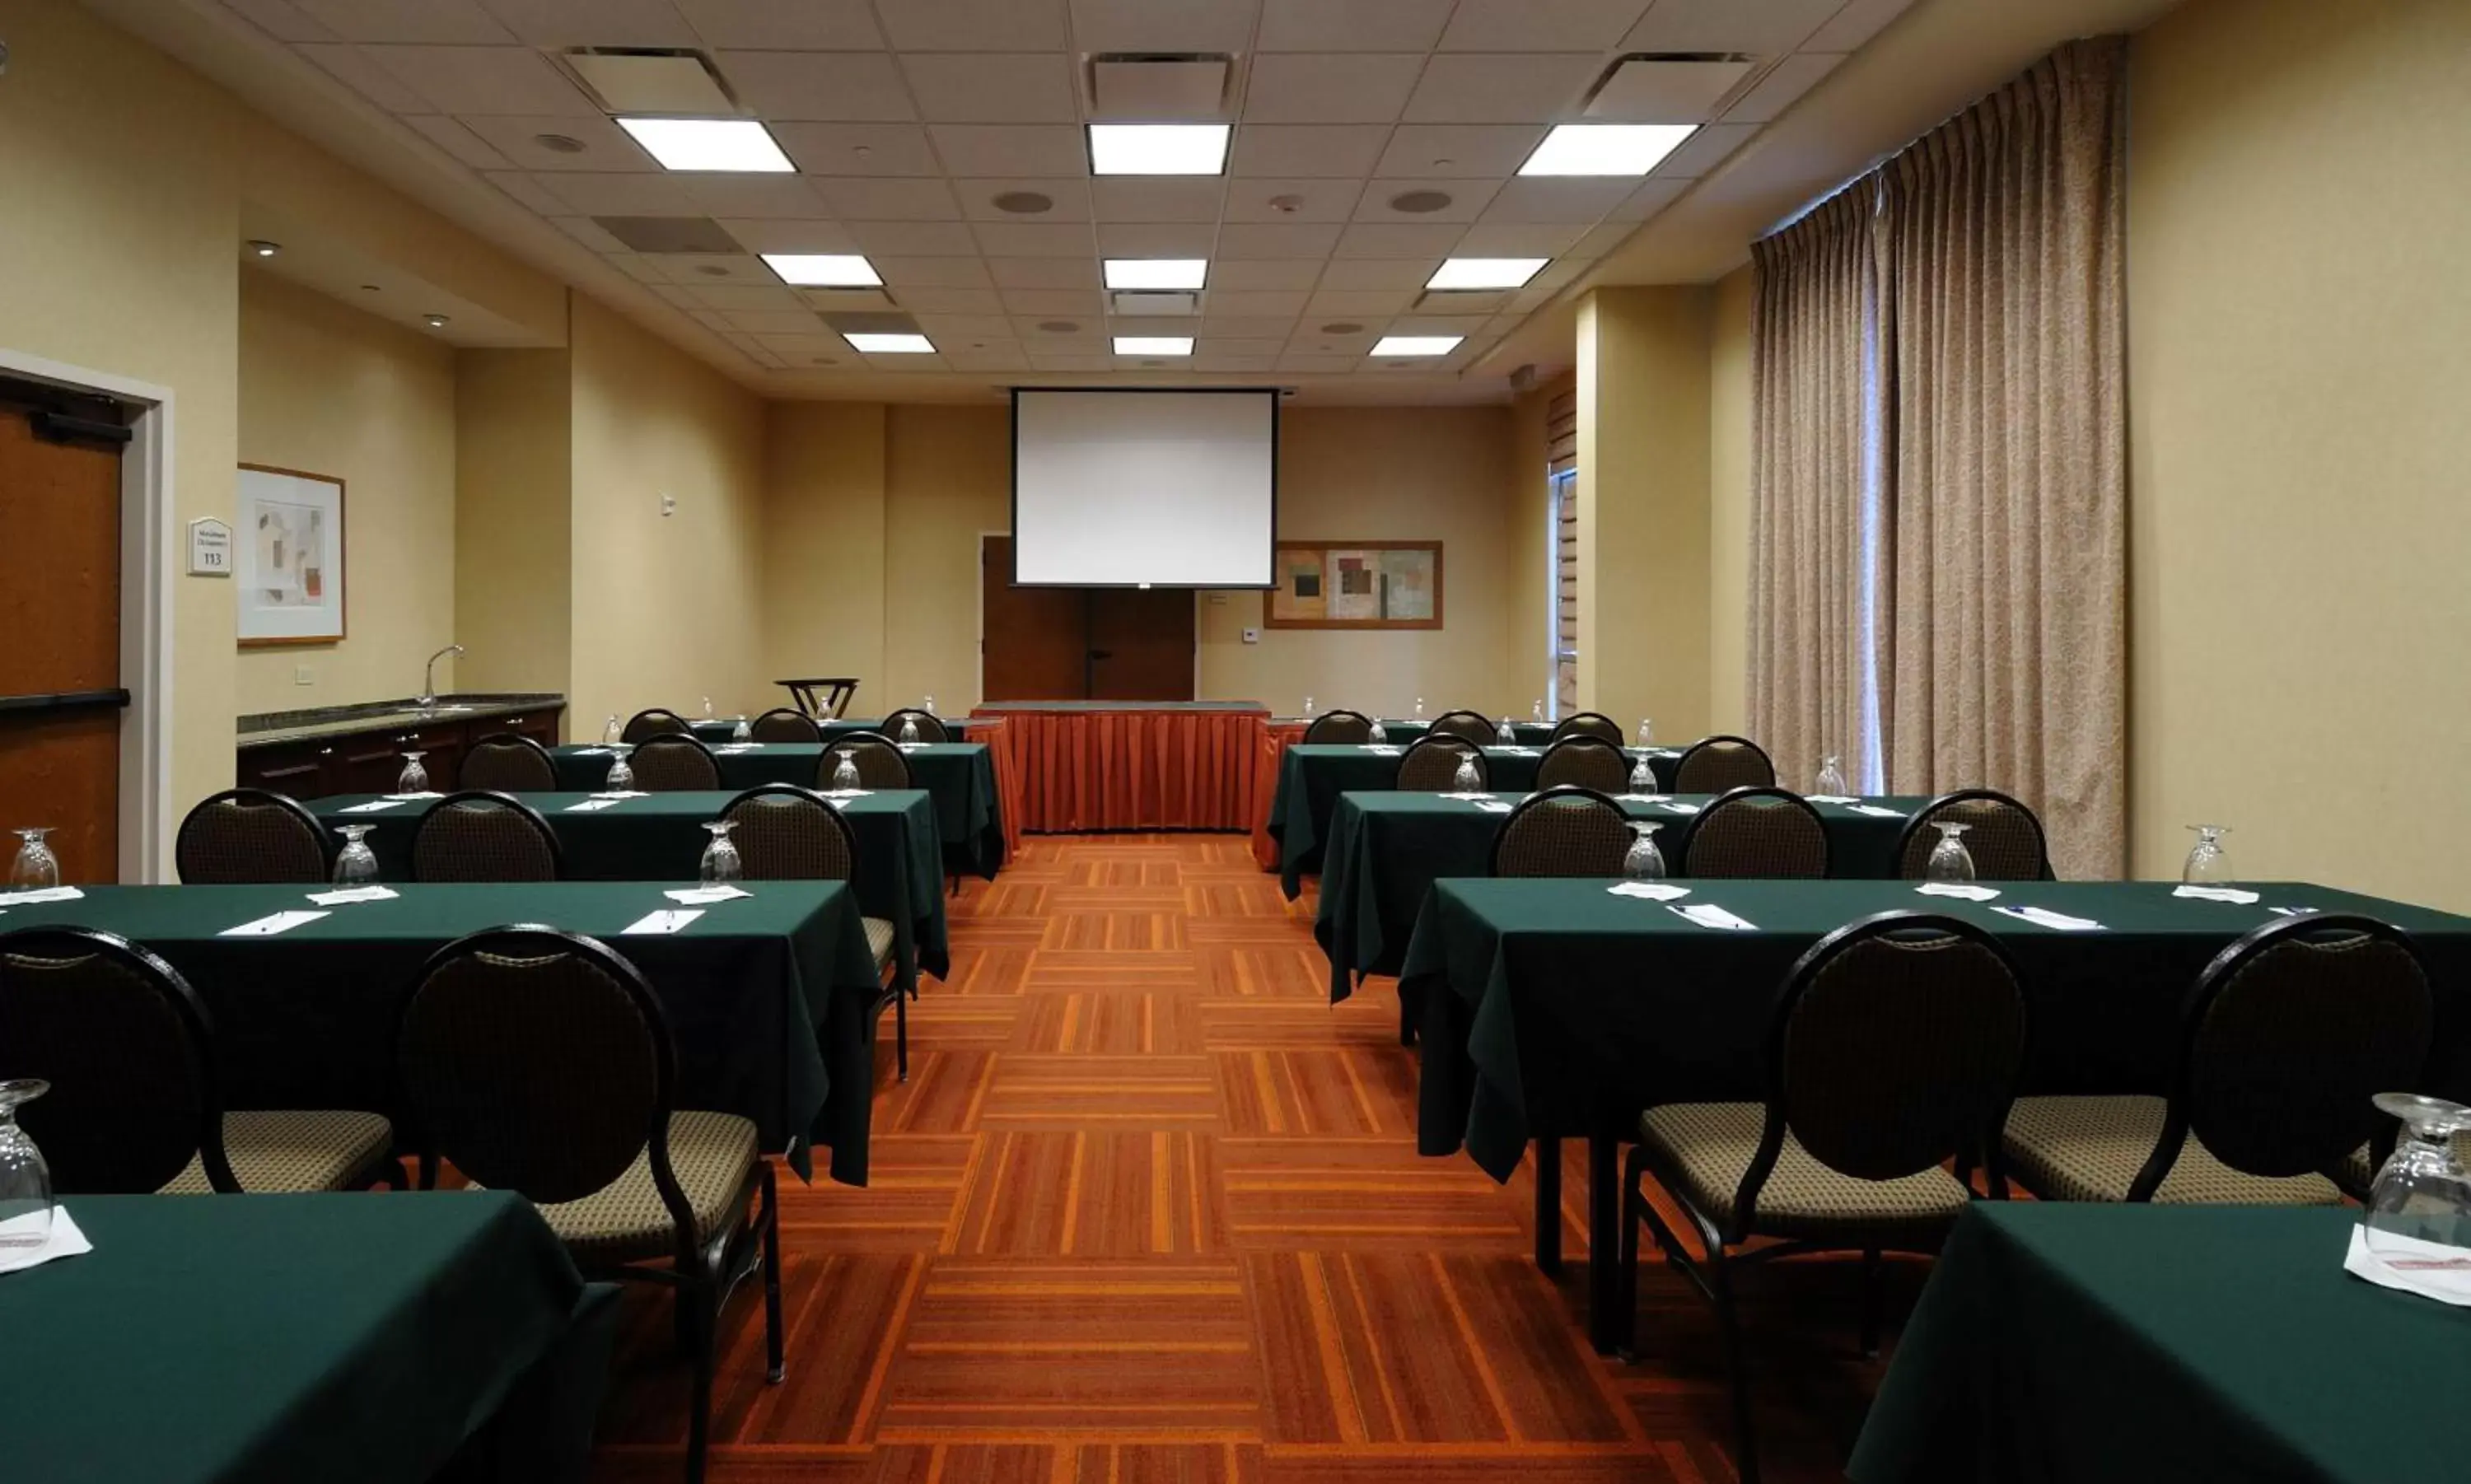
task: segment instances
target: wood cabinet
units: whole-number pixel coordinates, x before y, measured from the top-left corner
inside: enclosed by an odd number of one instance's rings
[[[459,720],[441,720],[411,729],[397,725],[239,750],[236,775],[238,786],[263,789],[302,799],[347,793],[382,793],[393,790],[402,770],[404,751],[419,750],[433,789],[442,792],[457,789],[460,761],[471,744],[490,736],[512,731],[553,747],[560,741],[562,704],[553,703],[516,714]]]

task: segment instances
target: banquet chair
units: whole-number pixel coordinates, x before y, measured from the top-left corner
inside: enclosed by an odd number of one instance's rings
[[[1494,743],[1497,738],[1497,725],[1476,711],[1461,709],[1446,712],[1431,722],[1424,733],[1426,737],[1455,737],[1466,741],[1480,748]]]
[[[721,787],[718,761],[708,745],[688,733],[660,733],[636,745],[628,759],[636,789],[648,792],[716,790]]]
[[[1706,738],[1686,748],[1677,763],[1673,791],[1683,793],[1719,793],[1737,787],[1774,788],[1777,780],[1772,761],[1755,743],[1737,736],[1718,735]]]
[[[692,726],[685,718],[667,709],[654,707],[639,712],[626,722],[622,730],[621,741],[627,743],[638,743],[655,736],[674,734],[692,735]]]
[[[485,790],[461,790],[437,801],[422,816],[413,834],[411,851],[413,880],[423,883],[519,883],[557,881],[562,875],[561,850],[550,823],[539,811],[509,794]]]
[[[2340,1168],[2386,1130],[2373,1095],[2418,1086],[2431,1044],[2435,1006],[2425,967],[2409,939],[2396,929],[2364,916],[2327,913],[2281,919],[2249,932],[2214,957],[2185,1000],[2178,1054],[2167,1095],[2040,1096],[2019,1099],[2010,1119],[2004,1145],[2014,1179],[2045,1199],[2170,1204],[2335,1205],[2342,1193],[2325,1171]]]
[[[840,757],[849,756],[856,764],[861,788],[868,789],[904,789],[915,787],[908,759],[889,738],[872,731],[848,734],[829,745],[820,759],[816,784],[819,789],[831,789]]]
[[[82,927],[29,928],[0,937],[0,1079],[40,1077],[51,1090],[18,1109],[17,1119],[43,1153],[59,1194],[299,1193],[409,1184],[390,1155],[393,1126],[377,1112],[342,1111],[224,1111],[217,1081],[212,1019],[190,984],[161,957],[116,935]]]
[[[947,742],[953,740],[951,726],[930,712],[915,708],[903,708],[891,712],[882,718],[879,731],[886,737],[900,742],[902,725],[905,720],[914,721],[917,729],[916,742],[928,743]]]
[[[1679,877],[1817,879],[1828,875],[1829,843],[1821,815],[1807,801],[1790,791],[1771,787],[1736,787],[1711,800],[1691,822],[1681,842]]]
[[[483,738],[470,748],[458,769],[458,784],[464,789],[520,793],[553,791],[557,785],[554,762],[549,750],[534,739],[512,733],[502,733]]]
[[[328,833],[309,810],[289,796],[258,789],[238,788],[213,793],[191,810],[178,828],[176,843],[176,869],[183,883],[321,883],[330,878],[333,852]]]
[[[1566,784],[1580,786],[1609,794],[1620,794],[1628,789],[1632,763],[1617,744],[1586,733],[1568,736],[1548,745],[1538,767],[1536,786],[1541,789]]]
[[[1550,734],[1549,742],[1556,743],[1572,737],[1592,737],[1620,747],[1624,740],[1620,725],[1599,712],[1587,711],[1577,713],[1560,721]]]
[[[750,724],[749,741],[762,743],[821,744],[821,731],[812,718],[792,708],[775,708],[759,715]]]
[[[731,837],[741,856],[745,880],[854,881],[859,851],[854,832],[838,810],[813,789],[788,784],[769,784],[739,793],[723,810],[719,817],[732,825]],[[865,917],[860,920],[880,978],[894,966],[897,926],[888,919]],[[896,1015],[896,1066],[901,1079],[907,1079],[906,996],[896,986],[888,997]],[[873,1011],[879,1018],[886,999],[879,998]]]
[[[501,928],[462,937],[432,955],[401,1007],[394,1056],[419,1159],[421,1189],[434,1189],[441,1159],[481,1187],[514,1190],[530,1199],[588,1277],[660,1284],[674,1289],[680,1339],[691,1354],[694,1373],[685,1475],[694,1482],[704,1476],[719,1316],[731,1293],[761,1267],[765,1304],[767,1382],[785,1377],[776,1182],[752,1120],[727,1114],[676,1108],[676,1052],[661,1005],[639,968],[593,938],[543,928]]]
[[[1894,855],[1901,880],[1926,880],[1929,856],[1940,838],[1935,823],[1966,824],[1963,844],[1975,865],[1976,880],[2017,882],[2047,880],[2051,875],[2044,830],[2031,809],[2012,796],[1986,789],[1955,790],[1934,799],[1909,820],[1898,841]]]
[[[1325,745],[1363,744],[1370,742],[1373,723],[1370,718],[1355,711],[1337,709],[1323,714],[1308,723],[1302,740],[1305,744]]]
[[[1756,1484],[1756,1442],[1734,1291],[1737,1271],[1749,1264],[1825,1250],[1862,1254],[1862,1350],[1877,1352],[1880,1256],[1889,1250],[1935,1256],[1972,1194],[1944,1166],[1981,1150],[1991,1159],[1989,1190],[2000,1193],[1997,1137],[2024,1060],[2029,1010],[2017,971],[1992,935],[1972,925],[1944,916],[1895,910],[1837,929],[1800,957],[1776,997],[1762,1053],[1761,1101],[1665,1104],[1644,1112],[1626,1166],[1620,1260],[1623,1314],[1636,1311],[1639,1228],[1648,1227],[1662,1257],[1714,1306],[1730,1378],[1740,1480]],[[1642,1185],[1651,1173],[1694,1231],[1685,1246]]]
[[[1480,790],[1489,788],[1488,760],[1480,747],[1450,734],[1429,733],[1406,748],[1397,770],[1394,787],[1400,790],[1447,792],[1457,790],[1456,773],[1462,759],[1473,759]]]

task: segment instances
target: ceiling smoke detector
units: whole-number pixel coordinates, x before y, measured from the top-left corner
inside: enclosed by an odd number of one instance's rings
[[[1448,194],[1435,190],[1415,190],[1402,193],[1390,199],[1388,205],[1395,211],[1405,214],[1427,214],[1444,210],[1451,204],[1452,199]]]
[[[1305,197],[1297,194],[1282,194],[1268,199],[1266,204],[1275,211],[1284,214],[1292,214],[1301,210],[1305,203]]]
[[[1007,191],[993,197],[991,203],[998,210],[1012,214],[1041,214],[1052,209],[1055,200],[1049,196],[1035,191]]]

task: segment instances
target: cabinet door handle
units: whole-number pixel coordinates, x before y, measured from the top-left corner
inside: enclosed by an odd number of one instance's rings
[[[321,757],[332,756],[335,750],[331,746],[320,748],[318,755]]]

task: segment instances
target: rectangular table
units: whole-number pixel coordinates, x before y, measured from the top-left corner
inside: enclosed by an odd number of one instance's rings
[[[1344,1000],[1363,976],[1398,974],[1418,914],[1436,879],[1487,876],[1490,848],[1506,815],[1484,811],[1471,801],[1435,793],[1388,790],[1341,793],[1330,815],[1314,931],[1330,961],[1331,1001]],[[1895,848],[1909,821],[1929,800],[1920,797],[1890,796],[1863,799],[1860,807],[1815,801],[1828,837],[1830,876],[1848,879],[1888,879],[1896,876]],[[1669,795],[1658,802],[1623,795],[1619,801],[1629,817],[1659,822],[1658,843],[1670,871],[1679,864],[1681,836],[1713,795]],[[1526,794],[1496,793],[1495,801],[1516,806]]]
[[[1799,955],[1833,929],[1893,907],[1937,911],[1992,930],[2023,971],[2031,1010],[2026,1093],[2161,1093],[2176,1059],[2184,994],[2213,955],[2242,934],[2274,920],[2273,906],[2367,913],[2409,931],[2430,966],[2436,1010],[2428,1091],[2458,1097],[2471,1088],[2471,919],[2305,883],[2252,883],[2264,900],[2249,907],[2175,897],[2169,883],[2040,883],[2002,885],[2000,902],[1977,904],[1924,895],[1902,882],[1694,881],[1688,901],[1717,903],[1755,925],[1750,931],[1703,929],[1657,903],[1610,895],[1606,881],[1464,880],[1437,881],[1413,931],[1400,975],[1401,999],[1412,1001],[1420,1041],[1419,1149],[1429,1155],[1466,1149],[1485,1170],[1505,1181],[1534,1137],[1588,1138],[1591,1328],[1601,1346],[1612,1344],[1618,1149],[1643,1108],[1665,1102],[1759,1098],[1761,1043],[1777,988]],[[1993,907],[2031,904],[2105,924],[2103,931],[2058,931],[1994,912]]]
[[[746,883],[749,898],[717,905],[674,935],[624,935],[624,930],[652,910],[674,907],[659,883],[564,883],[392,885],[398,899],[346,906],[275,936],[223,937],[224,930],[286,909],[313,909],[302,885],[84,886],[82,899],[9,907],[0,931],[42,924],[81,925],[119,933],[158,953],[193,984],[213,1018],[224,1100],[230,1107],[395,1109],[394,1042],[401,1003],[430,954],[462,935],[508,924],[543,924],[600,938],[642,969],[659,996],[678,1051],[679,1106],[738,1114],[756,1121],[765,1149],[790,1149],[793,1169],[809,1173],[808,1140],[832,1146],[831,1174],[844,1183],[865,1184],[874,1061],[872,1007],[883,993],[854,894],[844,883]]]
[[[982,742],[919,743],[903,749],[909,761],[914,784],[933,797],[944,859],[955,867],[992,880],[1006,858],[1004,813],[989,746]],[[786,783],[813,788],[830,786],[818,778],[827,745],[808,743],[728,744],[737,750],[716,753],[722,789],[732,793],[767,784]],[[561,746],[552,750],[559,791],[583,792],[604,787],[613,754],[598,744]]]
[[[1300,896],[1302,877],[1321,869],[1332,812],[1340,793],[1393,789],[1403,748],[1395,742],[1377,747],[1355,744],[1299,744],[1287,747],[1282,757],[1277,788],[1269,807],[1270,833],[1278,841],[1283,889],[1290,901]],[[1533,790],[1543,748],[1524,746],[1484,748],[1490,787],[1521,794]],[[1657,748],[1646,753],[1659,790],[1671,789],[1680,751]],[[1639,754],[1636,749],[1625,749],[1625,757],[1635,764]]]
[[[530,1203],[509,1192],[456,1192],[227,1196],[69,1196],[64,1205],[95,1250],[0,1278],[0,1333],[13,1337],[7,1383],[0,1386],[0,1473],[25,1484],[194,1484],[245,1479],[423,1484],[453,1462],[507,1482],[580,1478],[618,1318],[615,1285],[586,1284]]]
[[[832,800],[851,825],[859,848],[855,886],[861,913],[894,923],[897,982],[914,990],[920,968],[940,978],[949,973],[949,933],[934,802],[923,789],[886,790]],[[718,817],[736,793],[689,790],[652,793],[613,802],[601,810],[575,812],[592,796],[584,793],[524,793],[515,796],[543,813],[558,841],[567,880],[693,882],[710,836],[702,825]],[[367,795],[340,795],[312,801],[308,805],[327,825],[369,824],[368,842],[388,883],[412,880],[411,841],[427,803],[409,800],[380,813],[346,813],[380,800]]]
[[[1905,1330],[1847,1468],[1858,1484],[1932,1484],[1981,1479],[2032,1479],[2062,1484],[2171,1484],[2202,1479],[2351,1481],[2361,1484],[2463,1478],[2467,1469],[2457,1400],[2471,1391],[2471,1311],[2381,1288],[2341,1269],[2357,1213],[2342,1210],[2014,1203],[1974,1205],[1960,1219]]]
[[[1268,712],[1249,701],[1139,702],[1027,701],[988,703],[974,709],[973,719],[1001,720],[992,743],[1008,756],[998,764],[1020,780],[1020,829],[1040,833],[1143,830],[1246,831],[1258,811],[1254,766]]]

